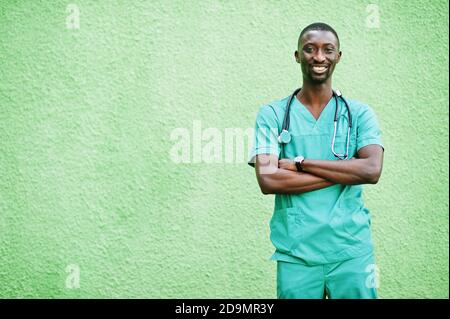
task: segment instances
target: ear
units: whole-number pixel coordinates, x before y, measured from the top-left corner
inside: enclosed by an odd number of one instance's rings
[[[296,50],[294,54],[296,62],[299,63],[300,63],[300,59],[299,52]]]
[[[342,56],[342,51],[339,51],[338,55],[338,59],[337,59],[336,63],[340,63],[339,62]]]

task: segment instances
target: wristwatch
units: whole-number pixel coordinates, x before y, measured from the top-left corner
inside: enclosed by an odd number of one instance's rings
[[[298,172],[302,172],[303,171],[302,166],[301,166],[303,162],[306,159],[302,156],[298,156],[294,158],[294,162],[296,166]]]

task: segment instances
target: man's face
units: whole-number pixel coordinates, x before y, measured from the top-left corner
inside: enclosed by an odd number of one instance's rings
[[[296,61],[301,64],[301,67],[304,81],[308,81],[312,83],[325,83],[332,75],[336,64],[339,62],[341,55],[337,38],[331,31],[312,30],[304,33],[299,42],[299,47],[295,54]]]

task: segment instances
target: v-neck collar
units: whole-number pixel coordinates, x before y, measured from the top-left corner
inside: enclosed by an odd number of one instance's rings
[[[294,99],[295,101],[296,107],[298,107],[301,113],[307,121],[312,123],[313,124],[313,128],[317,127],[319,123],[323,122],[322,118],[328,116],[323,113],[329,112],[327,111],[332,107],[330,106],[334,100],[334,96],[332,96],[326,105],[322,110],[317,121],[313,115],[306,106],[301,103],[299,99],[298,99],[296,95]]]

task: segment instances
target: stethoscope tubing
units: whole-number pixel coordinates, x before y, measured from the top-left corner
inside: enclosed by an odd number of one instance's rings
[[[349,153],[350,136],[352,125],[352,118],[350,108],[345,98],[344,98],[339,90],[335,90],[337,91],[332,91],[333,98],[335,99],[335,105],[334,126],[334,130],[331,148],[332,152],[334,156],[341,160],[347,160]],[[346,141],[346,145],[345,154],[340,154],[336,153],[334,148],[337,129],[338,113],[339,104],[337,100],[341,98],[345,105],[347,110],[348,118],[348,127]],[[282,134],[289,134],[290,118],[290,109],[292,102],[296,95],[300,92],[301,88],[297,88],[290,97],[287,104],[285,114],[283,121],[282,130]],[[283,147],[289,142],[284,142],[279,136],[279,140]]]

